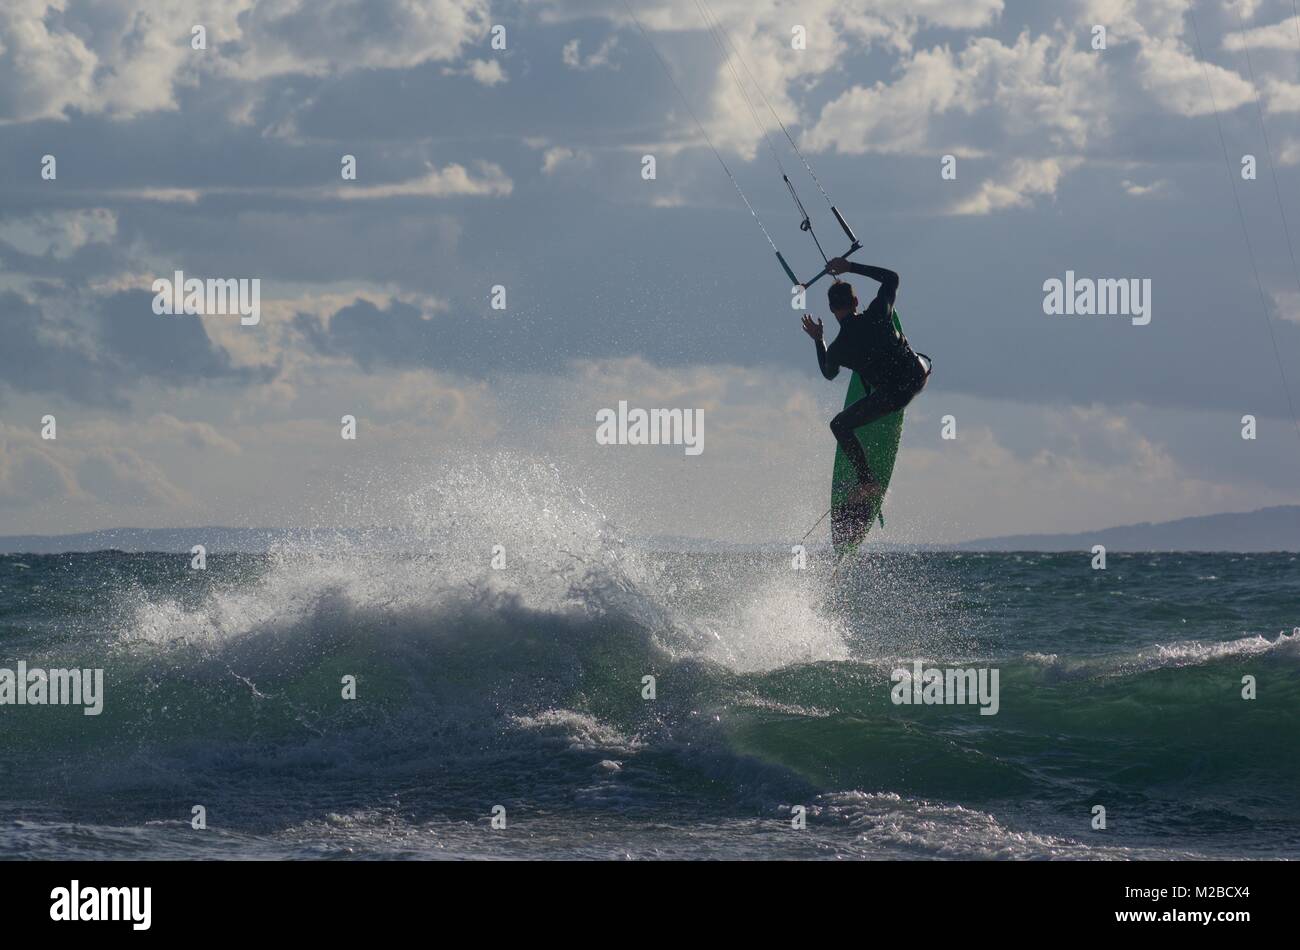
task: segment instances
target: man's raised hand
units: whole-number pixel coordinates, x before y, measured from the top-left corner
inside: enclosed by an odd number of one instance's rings
[[[823,325],[821,319],[815,320],[809,314],[805,313],[802,318],[802,325],[803,329],[810,337],[816,341],[821,341],[823,338]]]

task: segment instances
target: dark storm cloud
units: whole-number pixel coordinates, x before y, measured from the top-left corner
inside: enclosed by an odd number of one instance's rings
[[[334,313],[327,329],[311,315],[298,313],[294,324],[311,346],[324,355],[350,358],[368,372],[381,365],[414,366],[432,364],[438,345],[438,325],[424,318],[419,308],[399,301],[392,301],[383,309],[366,300],[358,300]]]
[[[265,381],[270,378],[266,371],[235,367],[226,351],[213,343],[199,318],[190,315],[160,316],[152,312],[153,293],[144,291],[121,291],[107,298],[99,306],[99,331],[101,340],[111,357],[130,374],[172,384],[211,380]],[[215,318],[238,321],[238,315]]]
[[[293,324],[311,348],[324,355],[349,359],[366,372],[376,372],[388,368],[431,368],[478,376],[507,371],[550,372],[554,339],[545,329],[553,324],[544,320],[540,329],[526,316],[514,312],[485,317],[467,305],[428,315],[413,305],[394,299],[381,308],[367,300],[360,299],[336,312],[325,324],[310,314],[298,313]]]
[[[641,356],[669,366],[719,360],[715,356],[729,345],[719,335],[737,339],[752,331],[765,314],[727,304],[715,312],[702,314],[694,298],[684,306],[677,298],[680,287],[642,287],[635,283],[639,262],[626,260],[597,274],[587,273],[576,259],[562,271],[530,265],[509,271],[506,311],[492,311],[487,300],[491,278],[484,278],[482,298],[459,296],[431,315],[396,299],[381,308],[362,298],[340,309],[324,324],[314,316],[300,312],[293,323],[310,347],[322,354],[350,359],[369,373],[385,367],[426,367],[479,378],[506,372],[566,374],[572,360]],[[745,362],[752,354],[738,354],[734,362]],[[672,332],[662,332],[665,322],[675,325]]]
[[[35,393],[56,393],[82,403],[99,403],[119,408],[125,405],[113,367],[94,357],[85,340],[74,333],[52,334],[53,325],[44,321],[41,307],[11,291],[0,294],[0,384],[14,390]]]
[[[55,393],[77,402],[126,408],[130,389],[144,380],[176,386],[215,381],[257,383],[273,379],[276,369],[235,367],[226,352],[209,338],[199,318],[156,316],[151,309],[153,295],[145,291],[123,291],[95,301],[92,297],[78,320],[62,320],[51,315],[45,307],[12,291],[0,295],[0,385],[18,392]],[[41,284],[54,299],[62,292],[58,284]]]
[[[129,256],[118,247],[102,242],[90,243],[77,248],[65,256],[57,256],[52,253],[37,255],[22,252],[0,240],[0,270],[21,274],[31,277],[83,281],[88,279],[113,275],[121,272],[129,263]]]

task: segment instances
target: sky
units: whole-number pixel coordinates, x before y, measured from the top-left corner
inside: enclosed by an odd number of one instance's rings
[[[820,283],[798,310],[770,247],[701,133],[698,119],[779,248],[802,277],[821,266],[770,152],[766,133],[829,251],[846,242],[771,112],[776,113],[864,245],[854,258],[901,274],[897,306],[914,347],[934,357],[933,380],[911,407],[886,511],[889,540],[940,543],[1000,534],[1069,531],[1300,502],[1300,277],[1291,240],[1300,240],[1300,26],[1291,0],[968,0],[632,2],[615,2],[439,0],[8,0],[0,9],[0,534],[81,532],[102,528],[400,523],[423,485],[479,479],[487,496],[537,492],[550,478],[631,534],[756,542],[797,538],[826,510],[835,444],[828,427],[848,380],[823,381],[798,317],[806,310],[833,325]],[[189,278],[260,280],[260,321],[246,326],[235,313],[155,314],[153,282],[180,270]],[[597,412],[619,405],[701,411],[704,448],[598,444]],[[1150,320],[1044,313],[1044,281],[1085,278],[1150,280]],[[1244,415],[1256,417],[1256,439],[1241,438]],[[341,438],[343,416],[356,418],[356,439]]]

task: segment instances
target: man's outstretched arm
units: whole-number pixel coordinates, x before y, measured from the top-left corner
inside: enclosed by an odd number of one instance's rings
[[[829,360],[823,338],[823,326],[820,320],[814,321],[810,315],[805,314],[802,320],[803,328],[808,335],[814,340],[819,367],[822,374],[826,379],[831,380],[835,378],[839,371],[839,365]]]

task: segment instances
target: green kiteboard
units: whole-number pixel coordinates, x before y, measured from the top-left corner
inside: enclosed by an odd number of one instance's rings
[[[856,436],[865,451],[871,471],[882,486],[882,492],[874,502],[852,505],[844,501],[858,481],[857,473],[842,449],[837,447],[834,465],[831,499],[831,539],[837,558],[841,560],[855,551],[861,544],[877,519],[883,524],[882,505],[892,474],[901,440],[905,411],[901,409],[856,430]],[[845,399],[846,407],[869,393],[858,374],[854,371]],[[901,324],[896,310],[893,317],[895,329],[901,334]]]

